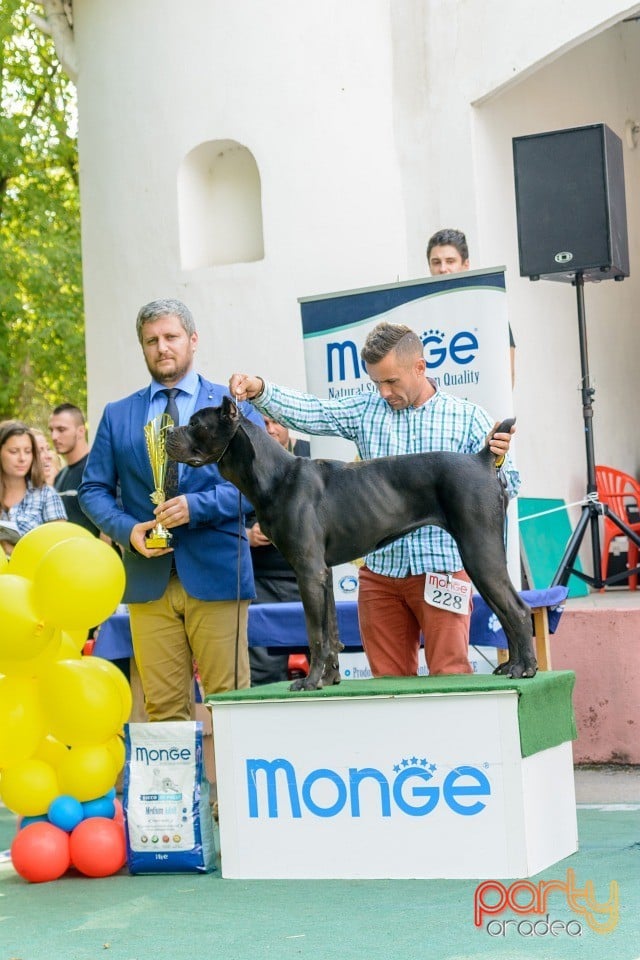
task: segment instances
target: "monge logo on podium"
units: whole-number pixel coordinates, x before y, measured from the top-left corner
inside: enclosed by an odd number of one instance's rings
[[[249,817],[274,819],[311,817],[328,818],[339,816],[359,818],[363,815],[387,818],[394,816],[424,817],[439,808],[461,817],[476,816],[484,810],[491,793],[491,784],[486,774],[475,766],[464,765],[439,771],[437,765],[424,757],[412,756],[396,762],[388,773],[373,766],[343,768],[339,771],[325,766],[306,771],[297,763],[282,757],[273,759],[255,758],[246,759],[246,783]]]

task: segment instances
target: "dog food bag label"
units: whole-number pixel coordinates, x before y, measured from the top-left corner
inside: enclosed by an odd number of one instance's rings
[[[128,866],[131,874],[156,873],[209,872],[215,869],[215,850],[208,784],[204,771],[202,721],[130,723],[125,725],[126,761],[124,779],[124,809]]]

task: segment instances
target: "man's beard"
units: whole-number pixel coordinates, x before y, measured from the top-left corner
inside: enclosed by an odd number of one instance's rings
[[[147,361],[145,361],[149,372],[153,379],[159,383],[166,384],[177,383],[183,378],[190,369],[192,360],[190,360],[180,365],[176,364],[172,373],[164,372],[160,370],[154,370]]]

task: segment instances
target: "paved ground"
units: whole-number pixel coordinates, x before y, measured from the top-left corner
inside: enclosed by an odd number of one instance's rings
[[[602,766],[580,766],[575,769],[576,801],[580,804],[625,803],[635,803],[640,804],[640,768],[633,766],[600,765]]]
[[[568,598],[565,602],[565,609],[630,609],[634,610],[640,608],[640,589],[633,591],[625,587],[609,588],[603,591],[593,590],[586,596]]]

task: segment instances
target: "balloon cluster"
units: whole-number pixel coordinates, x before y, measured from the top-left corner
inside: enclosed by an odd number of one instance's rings
[[[0,800],[23,819],[10,851],[15,870],[31,883],[56,879],[72,866],[88,876],[106,876],[122,868],[126,859],[122,810],[113,788],[126,756],[120,731],[130,715],[132,700],[129,684],[119,668],[99,657],[81,657],[88,630],[112,614],[122,598],[126,576],[118,553],[83,528],[70,523],[51,523],[35,528],[18,541],[8,562],[0,564]]]

